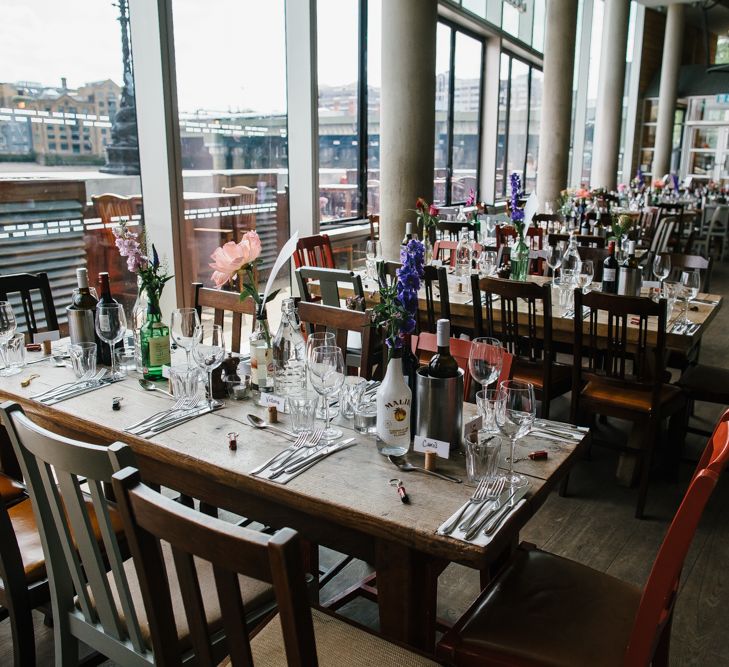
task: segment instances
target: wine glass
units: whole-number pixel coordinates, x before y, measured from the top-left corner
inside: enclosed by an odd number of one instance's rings
[[[555,275],[557,270],[561,267],[563,256],[563,249],[561,245],[557,244],[553,246],[548,246],[546,260],[548,267],[551,269],[553,277]]]
[[[588,291],[593,279],[594,273],[594,268],[592,260],[584,260],[580,262],[579,272],[577,275],[577,284],[585,294]]]
[[[688,310],[690,301],[698,296],[700,285],[700,274],[696,271],[683,271],[681,278],[681,292],[680,296],[684,299],[684,311],[683,322],[686,327],[692,323],[688,318]]]
[[[308,363],[311,383],[316,392],[323,397],[325,408],[325,423],[326,427],[321,437],[323,441],[328,442],[341,437],[342,431],[331,426],[329,415],[330,410],[329,401],[330,397],[339,391],[345,379],[346,369],[342,352],[340,348],[335,346],[320,346],[312,348]]]
[[[17,323],[12,306],[8,301],[0,301],[0,353],[5,369],[1,374],[4,375],[9,374],[9,366],[7,356],[7,348],[9,341],[13,336],[17,328]]]
[[[123,337],[126,331],[127,326],[125,313],[122,304],[116,303],[99,303],[96,308],[95,326],[96,332],[101,340],[105,341],[109,345],[111,361],[111,379],[117,379],[124,376],[116,372],[116,356],[114,352],[114,347]]]
[[[368,240],[366,244],[366,276],[372,280],[377,280],[377,262],[382,259],[382,249],[381,242],[377,240]]]
[[[223,403],[213,398],[212,377],[212,371],[220,365],[225,357],[225,342],[222,327],[218,325],[199,325],[193,335],[192,356],[198,367],[207,373],[208,381],[208,403],[211,409],[221,407]]]
[[[515,446],[518,439],[528,434],[533,424],[536,413],[536,404],[533,384],[516,380],[507,380],[500,383],[500,392],[496,412],[496,421],[501,431],[510,438],[511,443],[509,471],[506,478],[507,482],[511,487],[515,488],[525,485],[527,481],[523,476],[514,472]]]
[[[503,354],[504,350],[499,340],[493,338],[483,337],[472,339],[468,364],[471,375],[483,388],[487,388],[491,384],[497,380],[501,372],[503,360]]]
[[[333,332],[321,331],[319,332],[315,332],[309,335],[306,342],[306,354],[307,368],[308,366],[308,360],[310,359],[312,350],[316,347],[323,346],[336,346],[336,336]],[[316,417],[323,420],[325,413],[324,406],[319,402],[316,409]]]
[[[479,259],[479,272],[487,277],[491,275],[496,267],[497,255],[496,251],[486,250],[482,250]]]
[[[671,270],[671,258],[669,253],[658,253],[654,259],[652,269],[654,275],[662,285],[663,281],[667,278]]]
[[[190,359],[191,351],[193,346],[196,341],[195,334],[201,331],[199,328],[201,323],[197,310],[194,308],[181,308],[173,311],[171,317],[170,331],[173,341],[185,351],[187,360],[187,368],[191,366]]]

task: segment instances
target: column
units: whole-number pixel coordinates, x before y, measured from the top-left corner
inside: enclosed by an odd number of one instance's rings
[[[658,105],[658,112],[652,171],[653,179],[661,178],[670,171],[670,166],[673,137],[674,118],[677,94],[678,79],[681,62],[684,25],[684,4],[672,4],[668,6],[662,61]]]
[[[578,0],[551,0],[547,3],[544,52],[544,91],[541,116],[539,161],[537,179],[537,193],[541,209],[545,203],[555,201],[562,190],[567,187],[570,143],[572,103],[572,83],[575,54],[577,14]]]
[[[591,188],[605,188],[613,191],[617,185],[617,175],[621,130],[630,3],[629,0],[607,0],[605,4],[601,53],[598,87],[594,143],[591,174]]]
[[[437,0],[399,0],[382,3],[382,64],[380,131],[380,233],[385,259],[398,261],[400,243],[404,235],[406,221],[415,221],[414,207],[417,197],[422,196],[431,202],[433,187],[435,113],[435,77]]]

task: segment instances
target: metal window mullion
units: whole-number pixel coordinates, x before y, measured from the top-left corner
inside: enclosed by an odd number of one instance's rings
[[[449,87],[448,94],[448,106],[446,120],[446,139],[447,143],[446,164],[445,201],[446,206],[451,205],[451,190],[452,180],[453,158],[454,106],[455,74],[455,54],[456,30],[450,25],[450,51],[449,55],[450,65]]]
[[[506,105],[505,103],[506,113],[504,131],[504,161],[503,168],[502,191],[502,196],[506,196],[507,192],[509,153],[510,114],[511,92],[512,67],[513,63],[513,56],[507,55],[509,62],[506,90]]]
[[[368,193],[367,189],[368,171],[368,143],[369,139],[368,128],[368,77],[367,68],[368,46],[368,0],[359,0],[359,31],[358,94],[358,126],[357,130],[358,140],[358,167],[359,179],[358,188],[360,201],[358,206],[359,218],[367,217],[367,201]]]
[[[485,91],[485,66],[486,43],[484,39],[480,37],[481,45],[481,61],[479,69],[480,75],[479,95],[478,118],[477,124],[478,132],[477,160],[476,169],[476,180],[477,200],[483,199],[480,192],[481,162],[482,150],[482,133],[481,131],[483,119],[483,103]]]
[[[531,112],[532,77],[533,70],[530,65],[529,70],[527,84],[527,96],[526,119],[526,136],[524,156],[524,162],[522,182],[522,188],[525,189],[527,177],[527,160],[529,144],[529,135]]]

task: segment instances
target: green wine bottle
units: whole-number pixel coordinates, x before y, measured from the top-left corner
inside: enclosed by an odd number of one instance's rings
[[[141,353],[144,379],[156,380],[163,379],[162,366],[170,364],[170,357],[169,328],[167,324],[163,323],[161,313],[158,296],[148,292],[148,304],[146,320],[140,330]]]

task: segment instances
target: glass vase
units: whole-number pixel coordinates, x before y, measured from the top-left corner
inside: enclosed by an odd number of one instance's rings
[[[139,336],[143,377],[148,380],[159,380],[163,378],[162,367],[170,364],[169,326],[163,322],[159,303],[160,295],[151,290],[146,290],[147,303],[146,319],[139,330]]]
[[[512,280],[523,281],[527,279],[529,259],[529,247],[520,236],[512,247],[510,254],[510,276]]]
[[[274,369],[272,344],[273,340],[269,328],[265,306],[259,306],[255,328],[249,339],[250,343],[251,387],[255,393],[269,393],[274,391]]]

